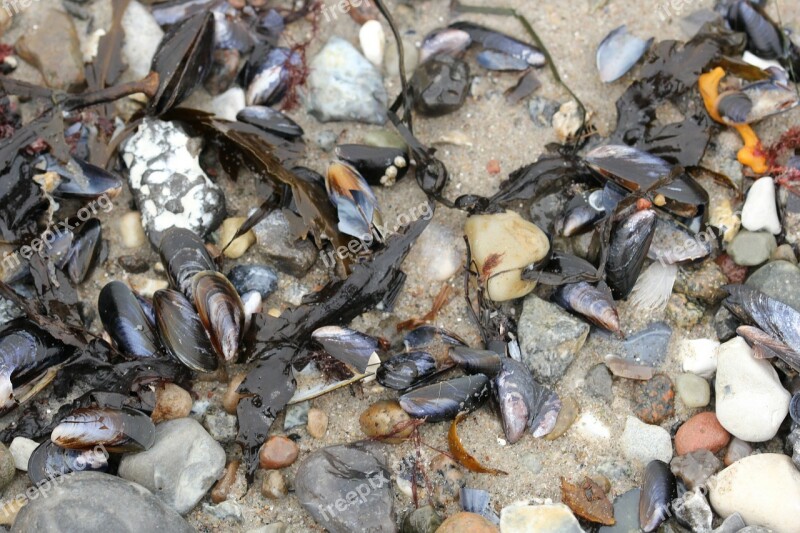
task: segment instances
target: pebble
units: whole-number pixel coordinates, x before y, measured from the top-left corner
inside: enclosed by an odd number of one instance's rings
[[[156,388],[156,404],[151,416],[151,418],[155,424],[168,420],[189,417],[193,403],[190,393],[178,386],[172,383],[166,383]]]
[[[261,494],[268,499],[280,499],[286,496],[288,492],[286,484],[285,478],[281,472],[277,470],[272,470],[267,472],[263,479],[261,489]]]
[[[781,190],[780,193],[782,199],[784,223],[785,231],[785,241],[796,246],[800,241],[800,197],[788,191]]]
[[[575,426],[578,433],[587,440],[594,441],[598,439],[607,440],[610,438],[611,434],[608,426],[601,421],[592,413],[586,412],[581,415]]]
[[[730,243],[736,235],[740,229],[741,225],[740,217],[735,213],[728,198],[724,198],[712,203],[709,211],[709,224],[719,229],[723,236],[723,242]]]
[[[669,432],[659,426],[647,424],[632,416],[627,416],[625,428],[621,436],[621,444],[625,457],[632,461],[638,462],[644,465],[656,459],[669,463],[673,455],[672,441]]]
[[[412,77],[419,63],[419,52],[413,40],[406,38],[402,38],[404,57],[404,67],[408,78]],[[393,38],[388,40],[386,51],[384,55],[384,69],[387,75],[395,77],[399,77],[399,61],[398,48]]]
[[[736,337],[720,346],[718,353],[718,365],[715,385],[716,407],[716,415],[723,427],[733,435],[748,442],[764,442],[774,437],[788,412],[790,394],[782,386],[775,370],[769,361],[755,359],[751,349],[741,337]]]
[[[230,462],[226,467],[221,478],[217,482],[214,486],[211,492],[211,500],[215,503],[220,503],[228,499],[233,491],[233,487],[237,478],[238,469],[240,465],[240,461],[236,460]]]
[[[70,533],[78,531],[85,533],[138,533],[144,531],[168,531],[172,533],[187,533],[195,531],[179,514],[142,486],[111,475],[94,472],[79,472],[60,477],[58,482],[50,484],[46,497],[34,498],[20,510],[11,531],[17,533],[47,532],[52,533]]]
[[[371,442],[358,442],[349,444],[321,448],[308,455],[298,467],[294,482],[296,495],[301,505],[314,519],[318,524],[332,533],[347,533],[367,528],[374,533],[395,532],[394,493],[392,478],[383,450],[384,445]],[[342,472],[338,465],[347,465],[347,472]]]
[[[138,131],[125,142],[121,150],[122,156],[129,170],[129,182],[141,214],[144,227],[151,244],[156,247],[160,242],[162,231],[175,226],[189,229],[203,237],[218,226],[224,218],[225,208],[224,196],[219,187],[208,178],[199,164],[197,144],[175,123],[145,118],[139,127]]]
[[[466,480],[458,464],[448,456],[444,454],[439,454],[432,459],[430,463],[430,476],[433,486],[433,493],[435,501],[444,506],[457,502],[460,498],[461,489],[466,486]]]
[[[190,418],[184,418],[165,422],[156,426],[156,435],[155,444],[147,451],[126,455],[120,463],[118,473],[120,477],[138,483],[153,492],[159,498],[181,514],[185,514],[192,510],[221,475],[225,467],[226,459],[225,452],[221,445],[208,434],[198,422]]]
[[[517,502],[501,509],[500,528],[503,533],[527,533],[531,532],[542,533],[583,533],[578,521],[569,508],[561,503],[534,505],[524,502]]]
[[[611,374],[605,364],[601,363],[592,367],[587,374],[584,383],[588,393],[593,396],[604,400],[609,403],[613,401],[612,380]]]
[[[281,522],[277,522],[272,524],[266,525],[256,529],[249,530],[247,533],[287,533],[287,526]]]
[[[431,58],[417,68],[410,81],[411,90],[414,96],[414,106],[419,113],[428,116],[440,116],[455,112],[463,106],[470,89],[470,72],[469,65],[460,59],[445,55],[439,55]]]
[[[497,527],[482,516],[478,514],[466,512],[459,512],[449,517],[436,529],[436,533],[495,533],[499,531]],[[507,530],[503,529],[504,533]]]
[[[579,406],[575,399],[570,396],[561,399],[561,407],[554,428],[543,438],[546,440],[555,440],[564,434],[573,424],[577,418],[579,413]]]
[[[782,454],[762,453],[741,459],[718,474],[709,485],[710,501],[715,511],[724,518],[738,511],[748,525],[759,525],[773,529],[777,533],[797,533],[797,518],[800,514],[800,473],[789,457]]]
[[[677,455],[684,455],[700,449],[706,449],[716,453],[726,446],[730,440],[731,436],[719,422],[714,412],[708,411],[694,416],[681,425],[675,436],[675,447]]]
[[[685,340],[681,341],[678,347],[678,357],[681,362],[681,366],[684,372],[692,373],[703,378],[709,379],[713,377],[716,371],[717,367],[718,350],[720,343],[711,339],[701,338],[702,339]]]
[[[307,431],[313,438],[320,439],[324,437],[327,431],[328,425],[328,415],[323,411],[316,408],[312,408],[308,411],[307,418]]]
[[[798,262],[797,257],[791,245],[786,243],[785,243],[778,246],[771,256],[771,261],[787,261],[791,263],[796,265]]]
[[[236,233],[242,225],[248,219],[244,217],[232,217],[224,220],[221,225],[218,244],[221,248],[226,247],[223,253],[227,257],[231,259],[236,259],[244,255],[249,248],[254,244],[256,240],[254,232],[251,229],[231,242]]]
[[[727,293],[722,287],[728,283],[727,278],[718,264],[713,261],[705,261],[697,266],[683,266],[679,268],[674,287],[674,291],[709,305],[716,305],[726,297]]]
[[[374,65],[380,69],[383,61],[386,45],[386,36],[382,24],[376,20],[369,20],[362,25],[359,31],[359,42],[363,55]]]
[[[735,437],[731,439],[724,457],[724,465],[729,466],[739,460],[752,454],[753,452],[752,446],[748,443]]]
[[[707,380],[701,377],[691,373],[682,373],[677,376],[675,380],[675,386],[678,396],[686,407],[691,409],[704,407],[708,405],[710,401],[710,386]]]
[[[277,289],[278,283],[278,276],[274,269],[266,265],[252,264],[247,265],[238,265],[234,267],[228,272],[227,276],[240,295],[244,294],[251,291],[258,291],[262,298],[266,299]]]
[[[14,457],[6,446],[0,443],[0,494],[13,480],[16,473],[16,465]]]
[[[700,490],[692,490],[686,492],[680,497],[673,501],[672,506],[676,520],[680,523],[690,528],[693,533],[710,533],[713,519],[713,514],[709,504],[703,494]]]
[[[292,233],[285,215],[281,210],[275,210],[270,213],[253,228],[258,245],[258,249],[271,261],[278,270],[299,278],[306,274],[317,259],[317,250],[314,244],[307,240],[298,240]]]
[[[36,12],[36,24],[31,26],[16,42],[15,46],[18,56],[33,66],[42,74],[45,84],[50,88],[63,90],[78,89],[85,82],[83,59],[78,35],[72,17],[62,11],[54,9],[41,9]]]
[[[767,261],[771,256],[777,246],[775,238],[771,233],[765,232],[753,232],[742,230],[736,236],[727,248],[727,252],[732,258],[736,264],[744,266],[754,266],[759,265]]]
[[[244,521],[243,508],[237,501],[228,500],[216,505],[203,504],[203,510],[209,514],[220,520],[226,520],[230,519],[240,523]]]
[[[220,94],[216,95],[210,102],[208,111],[220,118],[231,121],[236,121],[238,113],[247,106],[245,91],[240,87],[231,87]]]
[[[721,306],[715,314],[713,322],[715,333],[720,342],[728,341],[736,336],[736,330],[740,324],[739,320],[727,309]]]
[[[210,435],[217,441],[223,443],[227,443],[231,442],[235,439],[237,432],[237,417],[222,410],[212,409],[205,414],[203,421],[203,425]]]
[[[122,28],[125,33],[122,49],[122,57],[128,68],[121,74],[121,81],[125,82],[138,80],[143,78],[149,73],[153,58],[164,34],[162,30],[149,10],[136,0],[130,2],[122,18]]]
[[[39,443],[24,437],[15,437],[12,441],[8,448],[13,458],[14,463],[17,469],[26,472],[28,471],[28,462],[32,453],[39,445]]]
[[[119,219],[118,226],[120,239],[123,246],[130,249],[138,249],[144,246],[147,241],[143,228],[141,214],[137,211],[131,211],[122,215]]]
[[[586,341],[590,328],[587,323],[569,313],[559,306],[541,299],[533,294],[525,298],[518,326],[519,341],[523,361],[529,368],[537,380],[553,384],[562,377]]]
[[[552,117],[552,125],[558,139],[563,142],[573,139],[580,129],[583,123],[578,105],[575,100],[569,100],[560,106],[558,110]]]
[[[324,47],[313,59],[310,64],[310,74],[307,80],[309,95],[307,104],[309,112],[321,122],[340,121],[353,121],[374,124],[384,124],[386,120],[386,107],[388,98],[380,72],[348,42],[338,37],[331,37]]]
[[[715,529],[713,533],[738,533],[747,527],[740,513],[736,512],[726,518],[719,527]]]
[[[722,469],[722,462],[710,451],[706,449],[701,449],[673,458],[670,464],[670,468],[673,474],[682,480],[689,490],[705,485],[708,479]]]
[[[432,220],[426,229],[418,239],[417,244],[411,249],[408,259],[409,264],[421,265],[425,272],[426,279],[438,281],[444,281],[449,279],[460,271],[465,259],[463,238],[456,236],[453,230]]]
[[[726,277],[731,284],[743,284],[749,271],[749,267],[738,265],[736,264],[729,254],[725,253],[721,253],[715,260]]]
[[[770,177],[763,177],[756,180],[749,190],[742,210],[741,219],[742,225],[745,229],[754,232],[767,231],[777,236],[781,231],[781,224],[778,216],[774,180]]]
[[[384,442],[393,444],[402,442],[410,436],[414,428],[411,423],[411,418],[402,408],[396,400],[379,400],[362,412],[359,418],[359,423],[363,433],[373,439],[377,438]]]
[[[542,128],[548,128],[552,126],[553,117],[558,110],[560,106],[559,102],[538,96],[533,96],[528,103],[528,108],[529,114],[535,126]]]
[[[688,298],[682,294],[675,293],[671,294],[666,307],[666,317],[677,327],[684,330],[690,330],[700,323],[703,317],[705,311],[703,307]]]
[[[228,414],[235,415],[238,403],[242,396],[236,392],[239,386],[244,380],[247,374],[245,373],[241,373],[233,376],[229,382],[228,386],[223,396],[222,403],[224,409]]]
[[[672,381],[666,375],[661,374],[655,375],[652,379],[637,384],[635,388],[634,397],[634,405],[633,410],[637,417],[648,424],[658,424],[668,417],[674,414],[674,391],[672,385]]]
[[[300,403],[289,405],[285,412],[283,430],[287,431],[296,427],[308,425],[308,414],[310,411],[310,401],[306,401]]]
[[[259,463],[262,469],[279,469],[287,467],[294,463],[297,458],[299,453],[299,449],[296,443],[287,437],[283,436],[272,436],[263,444],[259,452]]]
[[[524,296],[532,291],[536,284],[532,281],[521,280],[522,268],[542,260],[550,249],[549,239],[540,228],[524,219],[517,213],[509,211],[502,213],[469,216],[464,226],[464,232],[468,239],[473,260],[482,276],[487,277],[496,272],[501,274],[492,276],[488,283],[487,296],[495,301],[506,301]],[[491,265],[486,265],[488,259],[501,257]]]
[[[147,272],[150,267],[149,260],[135,255],[123,255],[118,258],[117,262],[124,271],[134,274],[141,274]]]
[[[435,533],[442,523],[442,519],[436,511],[431,505],[426,505],[415,510],[405,515],[401,528],[401,533]],[[457,533],[463,533],[460,529]]]
[[[602,526],[598,529],[598,533],[638,533],[642,530],[639,527],[639,502],[641,492],[639,488],[634,488],[617,497],[614,501],[614,516],[616,523],[612,526]]]
[[[791,262],[779,260],[770,262],[753,272],[747,280],[746,285],[754,287],[772,298],[776,299],[800,311],[800,268]]]

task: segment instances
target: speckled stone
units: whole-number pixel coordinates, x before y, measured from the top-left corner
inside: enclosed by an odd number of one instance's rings
[[[655,376],[651,379],[637,384],[635,388],[634,397],[634,412],[638,418],[649,424],[658,424],[668,417],[674,414],[674,392],[671,380],[666,375],[660,374]]]
[[[773,261],[761,267],[750,275],[745,284],[751,286],[780,301],[800,311],[800,268],[787,261]]]
[[[698,266],[682,267],[678,269],[678,275],[675,282],[674,291],[680,293],[709,305],[716,305],[728,295],[722,288],[728,281],[725,275],[717,264],[712,261],[704,261]]]

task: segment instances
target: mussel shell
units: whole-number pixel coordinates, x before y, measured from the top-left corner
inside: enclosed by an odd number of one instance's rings
[[[493,376],[499,372],[502,367],[502,357],[496,352],[489,350],[481,350],[459,345],[451,347],[449,353],[450,357],[458,367],[471,374],[478,373],[484,374],[488,376]]]
[[[601,42],[596,53],[596,64],[601,80],[605,83],[610,83],[622,77],[638,62],[652,42],[652,39],[646,41],[628,33],[625,24],[611,31]]]
[[[90,449],[82,450],[61,448],[49,440],[41,443],[32,453],[28,462],[28,476],[32,482],[36,486],[60,476],[73,472],[88,471],[107,472],[109,467],[107,454],[101,449]]]
[[[93,218],[88,220],[80,227],[78,232],[75,237],[68,255],[65,261],[66,271],[73,283],[78,284],[83,282],[96,264],[100,251],[102,239],[102,227],[98,219]]]
[[[716,110],[725,123],[730,124],[743,124],[748,122],[748,117],[753,107],[753,103],[747,95],[740,91],[730,91],[720,95],[716,103]]]
[[[521,279],[534,280],[547,285],[560,285],[566,283],[574,283],[580,281],[596,281],[600,278],[596,267],[584,259],[574,255],[555,250],[551,247],[552,253],[547,261],[541,264],[536,268],[526,267],[521,274]]]
[[[792,419],[796,424],[800,424],[800,392],[796,392],[792,397],[790,402],[789,409],[789,413]]]
[[[408,157],[405,151],[397,148],[352,144],[343,144],[335,147],[335,155],[340,159],[350,164],[365,178],[367,182],[374,185],[387,184],[387,178],[393,182],[400,179],[406,175],[408,168]],[[395,169],[396,175],[389,178],[386,171],[391,167]],[[401,163],[398,167],[397,163]]]
[[[208,333],[214,348],[223,359],[228,362],[233,361],[237,358],[241,341],[244,332],[245,316],[242,300],[236,290],[223,274],[213,271],[205,271],[197,273],[193,279],[193,288],[194,302],[203,325]]]
[[[569,237],[581,234],[591,230],[597,222],[605,216],[605,210],[602,204],[602,190],[597,189],[575,195],[568,203],[565,209],[564,215],[558,220],[557,225],[558,232],[565,237]]]
[[[172,227],[164,232],[159,247],[160,258],[165,268],[171,287],[182,292],[189,300],[193,300],[192,285],[194,276],[199,272],[209,270],[216,270],[216,266],[205,247],[203,240],[192,231],[184,228]]]
[[[149,416],[139,411],[124,407],[120,409],[90,407],[77,409],[61,420],[51,433],[51,441],[62,448],[75,449],[84,449],[102,445],[108,452],[126,452],[148,450],[155,443],[155,427]]]
[[[378,339],[351,329],[338,326],[326,326],[317,329],[311,334],[312,338],[321,345],[330,355],[354,368],[360,373],[364,373],[373,354],[377,351],[379,344]]]
[[[208,372],[216,370],[218,366],[218,360],[198,314],[189,300],[180,292],[168,289],[158,291],[153,295],[153,300],[158,328],[161,340],[168,352],[190,369],[201,372]]]
[[[72,245],[75,237],[72,231],[58,231],[46,251],[45,256],[50,259],[57,268],[61,269],[65,266],[70,254],[72,250]]]
[[[433,56],[444,54],[454,56],[458,55],[468,48],[472,41],[470,35],[465,31],[453,28],[438,28],[426,35],[421,44],[419,62],[423,63]]]
[[[91,164],[78,158],[74,158],[64,165],[52,156],[45,156],[47,170],[55,172],[62,178],[53,192],[53,196],[59,198],[70,198],[88,200],[98,198],[105,195],[110,198],[115,198],[120,192],[122,188],[122,179],[102,168]]]
[[[643,487],[640,494],[639,507],[639,525],[645,533],[655,531],[661,523],[671,515],[670,505],[676,495],[676,480],[668,465],[661,460],[653,460],[647,466],[644,474]]]
[[[494,50],[525,60],[530,65],[536,67],[541,67],[545,65],[546,60],[540,49],[495,30],[473,23],[465,21],[460,21],[452,24],[448,27],[464,31],[469,35],[473,43],[480,43],[485,49]]]
[[[610,294],[586,282],[561,285],[555,292],[553,297],[554,301],[566,309],[580,315],[599,327],[614,333],[620,334],[620,323],[616,306]]]
[[[492,387],[495,401],[499,408],[504,432],[509,443],[516,443],[525,433],[526,429],[530,428],[535,437],[542,437],[550,433],[555,425],[561,404],[557,395],[537,382],[525,364],[510,358],[503,358],[502,363],[502,368],[492,381]]]
[[[401,396],[399,402],[404,411],[414,418],[424,418],[431,422],[443,421],[454,418],[459,412],[469,412],[479,407],[489,397],[489,378],[482,374],[475,374],[433,384],[418,388]]]
[[[667,264],[679,264],[697,261],[709,256],[714,250],[716,242],[710,233],[694,233],[682,225],[678,224],[673,218],[656,210],[657,217],[653,239],[647,253],[648,258]]]
[[[152,357],[158,354],[160,347],[158,340],[149,320],[136,297],[128,286],[121,282],[115,280],[105,285],[98,296],[98,313],[105,329],[120,351],[130,357]]]
[[[625,298],[633,288],[641,271],[654,235],[656,218],[654,210],[647,209],[634,213],[619,223],[612,232],[606,268],[606,280],[616,298]]]
[[[238,121],[247,123],[289,140],[292,140],[303,136],[304,132],[302,128],[288,116],[278,110],[265,106],[254,106],[247,106],[239,112],[236,117]]]
[[[493,50],[483,50],[477,54],[476,59],[479,65],[487,70],[500,71],[523,71],[531,67],[525,60],[517,57]]]
[[[454,363],[450,356],[450,347],[455,346],[466,346],[466,342],[455,334],[444,329],[429,325],[424,325],[416,328],[407,333],[404,338],[404,344],[406,351],[410,352],[415,351],[421,351],[426,352],[433,356],[437,363],[437,366],[440,370],[452,367]]]
[[[403,352],[392,357],[381,363],[377,370],[376,377],[377,381],[385,387],[396,390],[404,390],[417,384],[436,374],[436,362],[432,356],[425,352]]]
[[[747,35],[747,49],[763,59],[776,59],[784,55],[784,45],[779,28],[767,18],[765,14],[746,0],[736,0],[730,5],[727,15],[728,22],[735,31],[744,31]]]
[[[246,82],[246,102],[248,106],[257,105],[271,105],[279,101],[284,94],[288,85],[290,68],[302,67],[302,59],[298,53],[288,48],[280,47],[271,47],[262,53],[257,46],[256,51],[252,53],[243,72]]]
[[[354,167],[346,163],[335,161],[329,164],[325,178],[325,185],[331,202],[336,206],[338,218],[338,229],[348,235],[363,239],[371,238],[373,224],[379,214],[379,207],[374,193],[366,181]]]

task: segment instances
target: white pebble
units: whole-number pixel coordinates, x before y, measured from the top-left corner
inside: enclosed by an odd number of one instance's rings
[[[778,235],[781,231],[781,226],[777,211],[775,191],[774,183],[772,177],[764,177],[755,181],[749,191],[744,205],[742,211],[741,219],[743,227],[751,232],[766,231]]]
[[[29,459],[33,452],[39,445],[39,443],[24,437],[15,437],[12,441],[9,447],[9,450],[12,455],[16,468],[19,470],[27,472]]]
[[[147,239],[142,225],[141,214],[137,211],[131,211],[121,216],[119,220],[119,232],[123,246],[130,249],[139,248],[145,245]]]
[[[579,435],[588,440],[592,440],[593,441],[598,439],[609,440],[611,435],[609,428],[593,414],[586,412],[588,413],[583,413],[576,423],[575,428]]]
[[[376,20],[370,20],[363,24],[359,32],[359,39],[361,48],[365,57],[374,65],[380,68],[382,64],[385,50],[386,37],[381,23]]]
[[[621,437],[621,443],[624,454],[628,460],[639,463],[643,466],[656,459],[669,463],[673,455],[672,441],[669,432],[665,429],[659,426],[647,424],[635,417],[627,416],[625,428]]]
[[[720,343],[711,339],[701,338],[702,339],[684,340],[679,344],[678,353],[679,358],[682,362],[682,368],[684,372],[688,372],[699,376],[708,379],[712,378],[717,368],[717,353]]]

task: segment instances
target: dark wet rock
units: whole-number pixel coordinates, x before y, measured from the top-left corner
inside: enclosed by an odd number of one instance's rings
[[[586,323],[568,313],[559,306],[543,300],[532,294],[524,300],[518,327],[523,362],[526,363],[537,380],[552,383],[558,380],[565,372],[585,342],[590,329]]]
[[[612,526],[603,526],[599,528],[598,533],[624,533],[639,532],[639,504],[641,489],[635,488],[617,497],[614,501],[614,517],[617,523]]]
[[[689,297],[710,305],[717,305],[728,293],[721,288],[729,282],[719,266],[714,261],[705,261],[698,266],[678,268],[678,275],[675,282],[674,290]]]
[[[383,450],[383,445],[369,442],[358,442],[349,444],[321,448],[307,456],[298,467],[295,477],[295,492],[302,506],[322,527],[333,533],[378,532],[396,532],[394,512],[394,495],[390,472]]]
[[[470,83],[470,75],[468,63],[450,56],[441,55],[432,58],[419,66],[415,72],[410,82],[416,110],[427,116],[439,116],[456,111],[463,105],[469,91]]]
[[[80,472],[64,476],[50,486],[46,496],[32,499],[20,512],[11,531],[17,533],[35,533],[39,532],[58,533],[70,533],[78,531],[85,533],[106,533],[112,531],[116,533],[137,533],[145,531],[191,532],[195,530],[175,511],[140,485],[107,474],[91,472]]]
[[[713,515],[712,511],[708,502],[703,494],[700,490],[692,490],[685,493],[674,501],[672,507],[678,522],[687,527],[694,533],[709,533],[711,530]]]
[[[756,288],[768,296],[800,310],[800,268],[790,262],[781,260],[771,262],[761,267],[751,274],[745,284]]]
[[[348,42],[338,37],[332,37],[314,59],[310,63],[310,74],[307,81],[309,92],[308,104],[309,112],[322,122],[337,121],[354,121],[375,124],[383,124],[386,120],[386,107],[388,98],[380,72]]]
[[[272,212],[253,228],[258,245],[258,249],[281,271],[300,278],[311,268],[317,257],[317,249],[310,241],[296,239],[292,233],[288,222],[282,211],[278,210]]]
[[[720,307],[714,317],[713,324],[717,337],[720,342],[724,342],[729,340],[736,336],[736,329],[740,324],[739,320],[725,307]]]
[[[650,424],[659,424],[668,417],[674,414],[674,392],[671,380],[666,375],[660,374],[649,380],[636,385],[634,395],[634,405],[633,410],[637,417],[643,421]]]
[[[710,477],[722,469],[722,462],[711,452],[705,449],[701,449],[689,453],[685,455],[673,458],[670,463],[670,467],[673,474],[684,482],[688,489],[692,490],[705,484]]]
[[[128,139],[121,150],[122,156],[129,170],[129,183],[142,217],[142,223],[153,247],[159,246],[162,233],[170,227],[186,228],[203,237],[218,226],[225,217],[225,204],[223,194],[219,187],[208,178],[198,162],[199,146],[176,124],[155,119],[144,119],[136,134]]]
[[[147,259],[133,255],[125,255],[119,257],[117,261],[122,269],[129,273],[136,274],[140,274],[149,271],[150,265]]]
[[[251,291],[258,291],[264,299],[274,292],[277,287],[278,281],[277,273],[270,267],[263,265],[237,265],[228,272],[227,276],[240,295],[244,294]]]
[[[224,471],[226,457],[224,449],[203,428],[196,420],[184,418],[165,422],[157,426],[155,444],[148,451],[124,456],[119,467],[119,476],[138,483],[149,489],[168,505],[183,514],[193,509]]]
[[[561,104],[559,102],[538,96],[530,98],[528,105],[529,114],[535,126],[542,128],[549,128],[552,124],[553,117],[558,110]]]
[[[587,374],[585,380],[585,386],[587,390],[591,395],[604,400],[609,403],[613,400],[612,383],[612,376],[605,364],[600,363],[592,367]]]
[[[728,246],[727,251],[736,264],[743,266],[754,266],[759,265],[768,260],[777,246],[775,238],[771,233],[765,232],[750,232],[742,229],[736,236],[732,242]]]
[[[79,39],[71,17],[66,13],[53,9],[36,12],[36,25],[17,41],[16,49],[20,57],[38,69],[41,73],[47,86],[56,89],[66,90],[79,88],[85,82],[83,62]]]
[[[419,508],[407,514],[404,518],[400,529],[401,533],[435,533],[442,523],[442,519],[432,506],[428,505]]]

